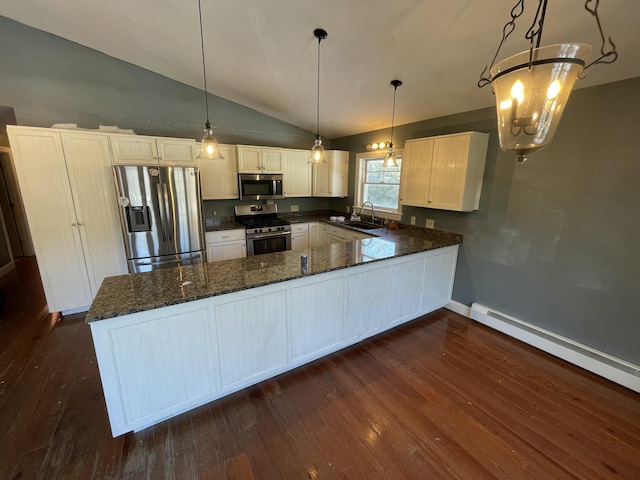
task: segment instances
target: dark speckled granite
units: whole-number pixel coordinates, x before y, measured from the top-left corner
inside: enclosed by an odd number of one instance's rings
[[[462,243],[462,235],[400,224],[402,228],[398,230],[376,229],[367,231],[355,229],[376,236],[357,241],[310,248],[305,251],[290,251],[183,267],[106,278],[103,283],[86,316],[87,323],[224,294],[368,263]],[[332,224],[326,216],[300,216],[302,222],[321,221]],[[300,266],[300,256],[304,253],[308,254],[308,273],[302,276]]]

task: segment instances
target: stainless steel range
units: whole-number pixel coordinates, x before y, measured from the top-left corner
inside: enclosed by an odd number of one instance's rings
[[[291,227],[289,222],[288,222],[277,217],[277,204],[268,204],[264,205],[241,205],[235,206],[236,221],[245,226],[247,238],[247,256],[251,256],[288,250],[291,250]]]

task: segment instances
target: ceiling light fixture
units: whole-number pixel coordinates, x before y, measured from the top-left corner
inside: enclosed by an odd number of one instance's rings
[[[327,163],[324,149],[322,145],[322,139],[319,133],[319,112],[320,80],[320,44],[322,40],[326,39],[328,35],[326,31],[319,28],[314,30],[314,35],[318,40],[318,51],[317,60],[318,64],[317,69],[317,109],[316,136],[314,145],[311,150],[310,163]]]
[[[393,80],[390,82],[394,89],[393,105],[392,114],[391,133],[390,137],[390,141],[388,145],[388,151],[386,155],[383,163],[383,167],[397,167],[396,153],[393,150],[393,134],[395,114],[396,95],[396,91],[398,87],[402,85],[402,81],[398,80]]]
[[[201,147],[197,158],[207,158],[217,160],[225,160],[221,153],[216,139],[213,135],[213,131],[209,119],[208,96],[207,88],[206,69],[202,21],[201,1],[198,0],[199,18],[202,57],[203,69],[204,87],[206,111],[206,118],[207,118],[204,130],[204,135],[201,142]]]
[[[619,57],[611,38],[605,39],[597,11],[599,0],[585,0],[584,8],[594,17],[602,41],[600,57],[585,66],[585,60],[591,51],[591,46],[585,44],[569,43],[540,47],[548,0],[538,0],[538,7],[533,23],[524,36],[531,43],[528,50],[495,63],[503,44],[515,28],[515,21],[524,13],[524,0],[519,0],[510,12],[511,20],[505,24],[501,40],[490,67],[485,67],[478,83],[479,88],[491,84],[495,93],[500,146],[505,152],[517,154],[517,163],[525,162],[528,154],[542,149],[551,142],[576,79],[584,77],[584,70],[597,63],[611,64]],[[593,8],[588,5],[595,1]],[[485,76],[488,69],[491,75]]]

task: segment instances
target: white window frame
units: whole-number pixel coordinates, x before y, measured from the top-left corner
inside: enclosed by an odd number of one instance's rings
[[[352,207],[352,211],[360,212],[362,205],[363,187],[365,172],[365,161],[370,159],[385,158],[386,150],[375,152],[364,152],[356,154],[356,166],[354,192],[354,204]],[[398,197],[398,209],[391,209],[375,207],[376,216],[392,220],[399,221],[402,219],[402,205]],[[398,156],[402,156],[403,149],[394,150]],[[369,213],[369,205],[362,214]]]

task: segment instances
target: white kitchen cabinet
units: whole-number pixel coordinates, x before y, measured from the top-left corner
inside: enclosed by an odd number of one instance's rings
[[[402,165],[400,202],[404,205],[409,205],[455,211],[471,211],[478,210],[485,164],[489,134],[478,132],[465,132],[461,133],[421,139],[408,140],[405,144]]]
[[[156,164],[167,165],[198,166],[196,141],[192,139],[185,139],[119,134],[111,134],[110,139],[113,158],[113,164],[134,165],[151,165]]]
[[[267,174],[282,173],[283,169],[283,149],[271,147],[250,146],[244,145],[237,145],[238,173],[252,173]]]
[[[321,235],[322,230],[318,222],[313,222],[308,224],[308,229],[309,233],[308,236],[309,247],[314,247],[324,245],[326,243]]]
[[[54,131],[50,129],[8,126],[7,129],[41,276],[49,310],[53,312],[81,311],[90,305],[105,276],[125,274],[127,269],[111,167],[108,135],[99,133]]]
[[[304,250],[308,249],[309,245],[309,224],[305,223],[299,224],[291,224],[291,249],[297,251]]]
[[[137,431],[322,357],[444,306],[450,303],[458,249],[456,245],[448,247],[326,272],[296,279],[89,323],[99,368],[112,434],[116,436],[131,431]]]
[[[349,151],[327,150],[325,152],[327,163],[323,164],[313,164],[313,182],[312,195],[316,197],[346,197],[348,192]]]
[[[312,194],[312,166],[309,162],[310,152],[306,150],[301,150],[285,149],[283,152],[283,175],[284,197],[310,197]]]
[[[220,144],[219,149],[225,160],[215,160],[207,158],[200,158],[200,169],[202,200],[231,199],[236,199],[239,197],[236,146],[230,145]],[[199,149],[199,143],[195,146]]]
[[[401,176],[400,197],[400,203],[404,205],[421,206],[428,206],[429,184],[431,171],[433,152],[433,144],[434,140],[430,137],[425,139],[409,140],[405,142],[402,158]]]
[[[211,262],[245,257],[247,256],[246,245],[246,229],[234,229],[232,230],[225,230],[209,232],[205,232],[205,240],[207,261]]]

